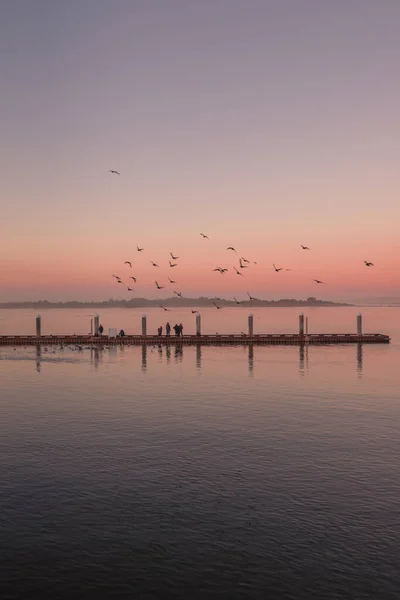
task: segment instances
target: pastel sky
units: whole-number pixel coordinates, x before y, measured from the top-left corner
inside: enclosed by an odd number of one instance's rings
[[[174,288],[189,296],[209,295],[245,297],[247,292],[265,298],[317,296],[328,300],[400,295],[400,192],[399,169],[400,145],[400,1],[394,0],[70,0],[15,0],[0,4],[1,225],[0,248],[0,301],[42,299],[57,300],[171,296]],[[127,281],[130,259],[138,282],[132,294],[112,278],[113,272]],[[231,267],[238,264],[228,245],[255,262],[238,277]],[[168,267],[169,251],[179,255],[178,267]],[[231,268],[224,276],[211,271],[216,265]],[[294,270],[275,273],[271,264]],[[374,268],[364,267],[363,260],[373,261]],[[157,292],[154,280],[167,287]],[[178,281],[178,285],[168,285],[168,276]],[[109,168],[119,170],[120,176],[108,173]],[[210,240],[201,239],[200,231],[210,235]],[[313,278],[324,280],[325,285],[314,284]],[[146,249],[138,254],[136,244]],[[303,252],[301,243],[312,249]],[[161,265],[152,268],[150,259]]]

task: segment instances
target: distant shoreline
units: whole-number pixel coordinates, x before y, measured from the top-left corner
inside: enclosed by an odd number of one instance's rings
[[[31,309],[74,308],[99,308],[158,308],[162,307],[169,308],[191,308],[213,307],[214,303],[221,307],[244,307],[248,308],[263,307],[348,307],[356,306],[353,304],[319,300],[315,298],[309,298],[305,300],[288,299],[272,300],[244,300],[239,303],[229,300],[217,298],[184,298],[180,299],[174,297],[156,300],[148,300],[143,298],[128,300],[113,300],[94,302],[75,301],[63,302],[38,301],[28,302],[6,302],[0,303],[0,309],[33,308]]]

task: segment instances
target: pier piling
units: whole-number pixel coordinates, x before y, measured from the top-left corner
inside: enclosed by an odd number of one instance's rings
[[[142,316],[142,335],[144,338],[147,334],[147,318],[145,314],[143,315]]]
[[[199,336],[201,335],[201,316],[198,312],[196,315],[196,335]]]
[[[97,313],[94,318],[94,335],[97,336],[99,335],[99,316]]]
[[[36,336],[39,337],[41,336],[41,317],[39,314],[36,318]]]
[[[253,315],[251,312],[248,317],[248,334],[249,336],[253,336]]]
[[[304,315],[302,312],[299,316],[299,334],[300,336],[304,336]]]
[[[357,335],[361,336],[362,334],[362,314],[360,313],[358,313],[357,318]]]

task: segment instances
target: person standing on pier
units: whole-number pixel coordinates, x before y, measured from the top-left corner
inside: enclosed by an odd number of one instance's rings
[[[168,321],[166,324],[166,335],[169,336],[170,336],[171,328],[170,324],[169,323]]]
[[[102,325],[100,324],[99,328],[98,332],[99,330],[99,335],[102,336],[104,329]]]
[[[175,334],[178,338],[180,334],[180,329],[178,324],[175,324],[173,328],[175,332]]]
[[[180,323],[179,328],[179,336],[182,337],[183,337],[183,325],[184,324]]]
[[[158,336],[162,336],[162,326],[159,326],[158,329]]]

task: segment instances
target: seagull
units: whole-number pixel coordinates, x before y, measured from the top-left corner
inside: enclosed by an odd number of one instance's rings
[[[210,238],[206,235],[202,233],[200,233],[201,236],[206,239],[208,239]]]
[[[137,251],[141,252],[142,250],[143,252],[144,248],[139,248],[141,247],[137,246]]]
[[[372,262],[364,261],[364,263],[367,267],[374,266],[374,264]]]
[[[129,287],[127,287],[128,291],[132,291],[132,292],[135,290]]]
[[[249,263],[250,261],[246,259],[243,257],[242,256],[240,260],[246,263]]]
[[[225,250],[231,250],[235,252],[236,254],[237,252],[235,248],[230,246],[231,247],[229,247]]]
[[[240,304],[240,300],[239,302],[235,297],[233,299],[235,300],[236,304]]]
[[[192,314],[198,313],[198,311],[196,310],[191,310]]]
[[[128,278],[130,278],[133,279],[136,284],[137,281],[136,277],[132,276]]]
[[[152,261],[150,261],[153,267],[159,267],[159,265],[158,265]]]
[[[156,280],[155,282],[157,289],[163,289],[164,286],[160,286]]]
[[[168,309],[162,305],[160,305],[160,309],[161,307],[164,311],[168,311],[170,309]]]
[[[170,283],[172,284],[176,284],[177,282],[173,280],[169,277],[168,278]]]
[[[182,293],[174,291],[172,292],[178,296],[178,297],[182,298]]]
[[[218,268],[213,269],[213,271],[217,271],[221,273],[222,274],[224,274],[227,270],[228,269],[224,269],[220,267],[216,267]]]
[[[256,298],[252,297],[247,291],[247,294],[250,300],[256,300]]]
[[[123,282],[119,279],[118,278],[117,283],[121,284],[125,283]]]
[[[118,171],[114,170],[109,169],[111,170],[109,170],[110,173],[120,175],[120,173]]]
[[[319,284],[323,284],[325,282],[316,279],[312,280]]]
[[[130,267],[131,269],[132,267],[132,265],[130,261],[125,261],[124,264],[128,264]]]
[[[213,304],[217,309],[221,309],[220,305],[219,307],[214,301]]]
[[[173,260],[178,260],[179,258],[178,256],[174,256],[171,251],[170,254],[170,255]]]
[[[274,263],[273,266],[276,272],[280,272],[279,271],[283,270],[283,268],[277,268]]]
[[[177,263],[171,263],[171,261],[169,261],[169,263],[170,267],[174,267],[177,266]]]
[[[246,264],[245,266],[244,264],[243,266],[242,259],[239,260],[240,266],[240,268],[247,268]]]
[[[114,274],[111,276],[117,279],[117,280],[121,278],[120,277]]]
[[[236,267],[233,267],[233,269],[237,272],[235,273],[241,276],[243,276],[243,274],[238,271]]]
[[[302,245],[301,244],[301,248],[304,250],[310,250],[310,248],[306,246]]]

